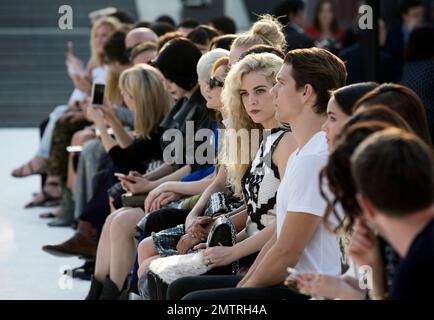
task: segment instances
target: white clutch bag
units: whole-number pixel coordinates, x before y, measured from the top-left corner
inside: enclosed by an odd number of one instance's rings
[[[197,252],[188,254],[184,255],[177,255],[166,257],[159,258],[152,261],[149,268],[151,272],[158,276],[161,280],[167,284],[170,284],[174,281],[180,278],[190,276],[197,276],[205,273],[210,270],[210,267],[206,266],[203,260],[203,256],[202,252]]]

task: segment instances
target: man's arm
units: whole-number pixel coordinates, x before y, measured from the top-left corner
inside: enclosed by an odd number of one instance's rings
[[[321,220],[319,216],[306,213],[287,212],[281,232],[276,242],[266,254],[248,281],[242,287],[266,287],[276,285],[283,282],[287,274],[286,267],[294,267],[297,263],[303,252],[313,236],[316,229]]]
[[[277,223],[273,223],[273,224],[264,229],[259,233],[245,240],[250,240],[244,243],[243,246],[252,244],[252,238],[265,235],[269,236],[271,233],[271,236],[264,240],[267,241],[260,251],[254,262],[247,273],[243,278],[237,285],[238,288],[243,287],[245,283],[249,281],[249,280],[255,272],[255,271],[262,261],[263,259],[276,242],[277,241],[276,224]],[[270,234],[267,233],[270,232]]]

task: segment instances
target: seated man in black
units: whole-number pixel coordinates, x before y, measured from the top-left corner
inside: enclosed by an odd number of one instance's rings
[[[390,293],[390,298],[394,300],[406,299],[411,300],[424,300],[432,297],[432,289],[434,281],[434,161],[431,149],[415,136],[394,128],[373,134],[364,141],[356,150],[352,158],[352,172],[359,192],[358,200],[363,212],[364,217],[394,248],[402,258],[394,276]]]

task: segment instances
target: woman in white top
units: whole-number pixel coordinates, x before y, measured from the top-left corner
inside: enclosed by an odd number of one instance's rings
[[[202,299],[305,299],[308,297],[295,294],[281,286],[287,274],[286,267],[290,266],[303,271],[314,270],[337,275],[340,271],[340,255],[335,236],[321,224],[321,218],[325,210],[326,204],[320,193],[319,186],[319,174],[328,157],[327,143],[321,127],[325,120],[326,106],[330,96],[329,91],[344,85],[346,78],[346,72],[344,64],[340,59],[323,49],[312,48],[292,51],[287,54],[284,64],[277,75],[277,83],[271,90],[276,107],[276,119],[281,122],[290,124],[293,135],[299,147],[289,158],[284,176],[277,193],[276,222],[246,240],[247,244],[256,241],[262,241],[263,247],[254,263],[244,277],[225,277],[207,284],[209,276],[199,282],[193,278],[178,279],[169,286],[168,294],[169,298]],[[210,288],[221,288],[223,289],[203,290]]]

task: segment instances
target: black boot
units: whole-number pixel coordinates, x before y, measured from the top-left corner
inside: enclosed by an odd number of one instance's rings
[[[103,284],[98,281],[92,276],[91,282],[91,286],[88,294],[85,299],[86,300],[98,300],[100,296],[103,289]]]
[[[99,300],[119,300],[120,297],[122,293],[122,290],[119,290],[116,284],[108,277],[104,280],[103,284],[102,291],[98,299]]]

